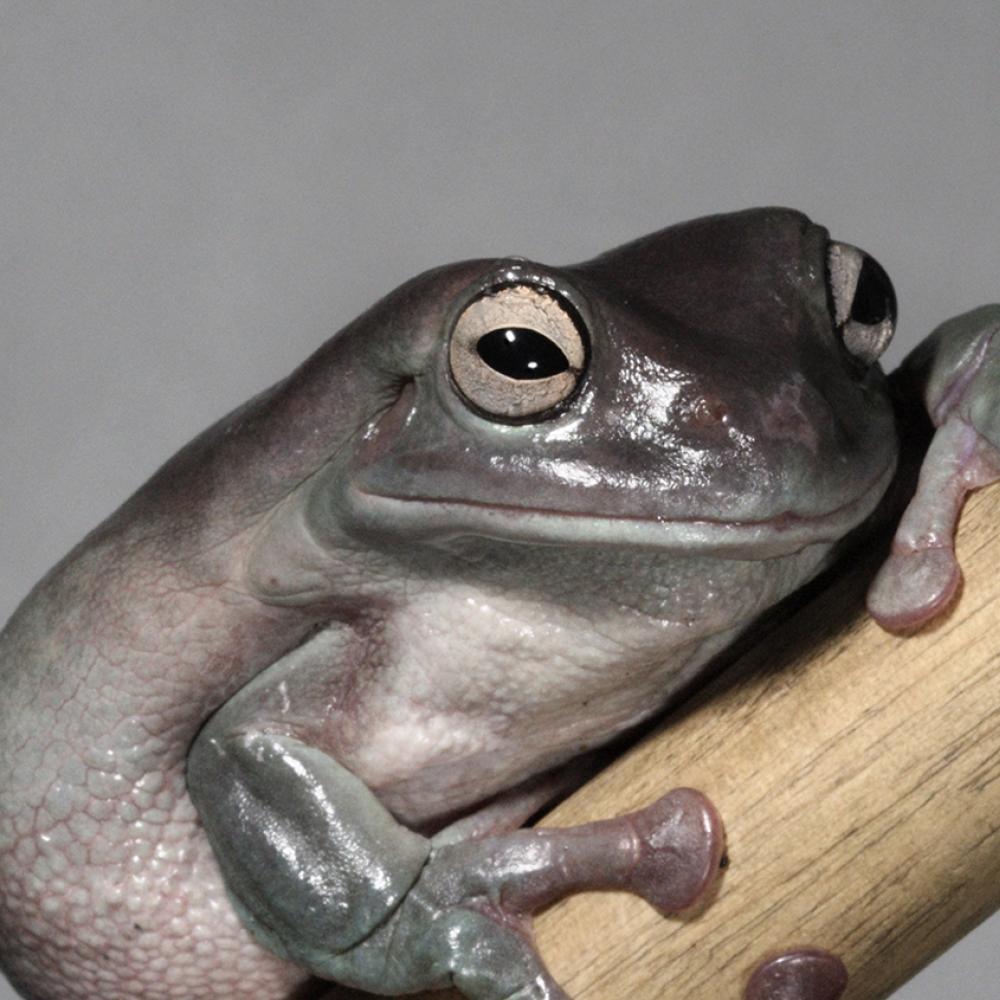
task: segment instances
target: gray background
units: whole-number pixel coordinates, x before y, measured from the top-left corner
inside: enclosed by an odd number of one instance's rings
[[[795,205],[877,256],[893,277],[901,303],[901,332],[890,363],[941,319],[1000,295],[997,207],[1000,202],[1000,10],[995,0],[874,3],[457,3],[34,3],[0,5],[0,325],[4,359],[0,374],[0,618],[43,571],[194,432],[284,372],[384,291],[426,266],[466,256],[516,252],[556,263],[582,259],[630,237],[700,214],[767,203]],[[898,1000],[938,997],[995,1000],[1000,973],[997,918],[897,994]]]

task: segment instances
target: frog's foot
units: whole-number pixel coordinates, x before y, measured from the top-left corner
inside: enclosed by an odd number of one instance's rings
[[[641,811],[613,819],[565,829],[528,829],[461,842],[436,844],[418,881],[385,926],[358,947],[350,959],[370,967],[372,950],[379,951],[388,967],[447,970],[448,981],[473,1000],[556,1000],[567,996],[546,970],[532,942],[531,917],[540,909],[569,894],[587,890],[621,890],[638,894],[665,915],[687,910],[703,899],[720,869],[724,838],[721,821],[704,795],[692,789],[676,789]]]
[[[921,467],[917,489],[899,524],[890,555],[873,582],[868,595],[868,610],[886,628],[903,631],[921,626],[948,605],[960,586],[961,576],[954,550],[955,529],[964,498],[970,491],[1000,479],[1000,306],[986,306],[944,323],[906,363],[919,370],[928,411],[937,429]]]
[[[239,914],[261,943],[319,976],[352,987],[393,996],[454,985],[470,1000],[557,1000],[566,996],[545,969],[532,943],[531,917],[539,909],[568,894],[589,889],[618,889],[638,894],[666,914],[686,910],[704,898],[720,867],[724,838],[721,821],[703,794],[690,789],[676,789],[643,810],[613,819],[565,829],[526,829],[460,841],[424,838],[399,824],[369,790],[331,756],[287,736],[226,729],[216,716],[194,743],[188,759],[188,784]]]

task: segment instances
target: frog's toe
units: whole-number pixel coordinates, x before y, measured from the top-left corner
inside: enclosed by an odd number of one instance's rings
[[[751,976],[744,994],[744,1000],[839,1000],[847,986],[848,976],[842,961],[835,955],[819,949],[798,949],[771,957],[759,964]]]
[[[449,874],[452,886],[461,886],[455,901],[480,896],[502,901],[502,908],[514,917],[527,917],[564,896],[587,890],[616,890],[636,893],[664,913],[676,913],[690,908],[705,897],[718,876],[724,848],[724,829],[717,811],[702,793],[687,787],[671,791],[644,809],[619,817],[568,828],[535,828],[441,847],[432,858],[427,878],[438,877],[436,872],[461,873],[459,879]]]
[[[680,788],[669,793],[645,809],[628,817],[638,837],[638,859],[626,887],[665,914],[676,913],[690,908],[700,902],[714,883],[720,869],[725,843],[724,827],[717,811],[703,794],[691,788]]]
[[[867,597],[868,608],[873,617],[886,629],[896,632],[903,632],[917,628],[937,615],[950,604],[961,584],[961,574],[950,539],[945,547],[895,551],[883,565],[870,587]]]

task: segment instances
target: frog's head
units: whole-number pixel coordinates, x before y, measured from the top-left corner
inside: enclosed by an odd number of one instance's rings
[[[789,209],[762,209],[695,220],[635,241],[581,265],[556,269],[520,259],[468,262],[419,278],[401,298],[408,311],[370,357],[387,384],[383,403],[342,453],[324,489],[313,496],[351,534],[432,541],[473,536],[539,543],[614,543],[753,558],[774,556],[838,538],[871,513],[893,473],[896,450],[893,417],[877,359],[892,334],[896,308],[890,283],[877,262],[851,246],[830,241],[826,230]]]

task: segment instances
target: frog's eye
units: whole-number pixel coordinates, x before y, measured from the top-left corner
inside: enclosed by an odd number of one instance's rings
[[[450,337],[449,360],[452,379],[466,400],[484,415],[513,421],[549,413],[572,396],[581,379],[587,355],[582,323],[570,305],[554,294],[535,285],[521,284],[499,287],[474,300],[459,315]]]
[[[865,365],[873,364],[887,347],[893,335],[896,321],[896,299],[892,284],[885,271],[875,259],[856,247],[844,243],[830,242],[828,252],[828,277],[835,322],[847,351]]]

